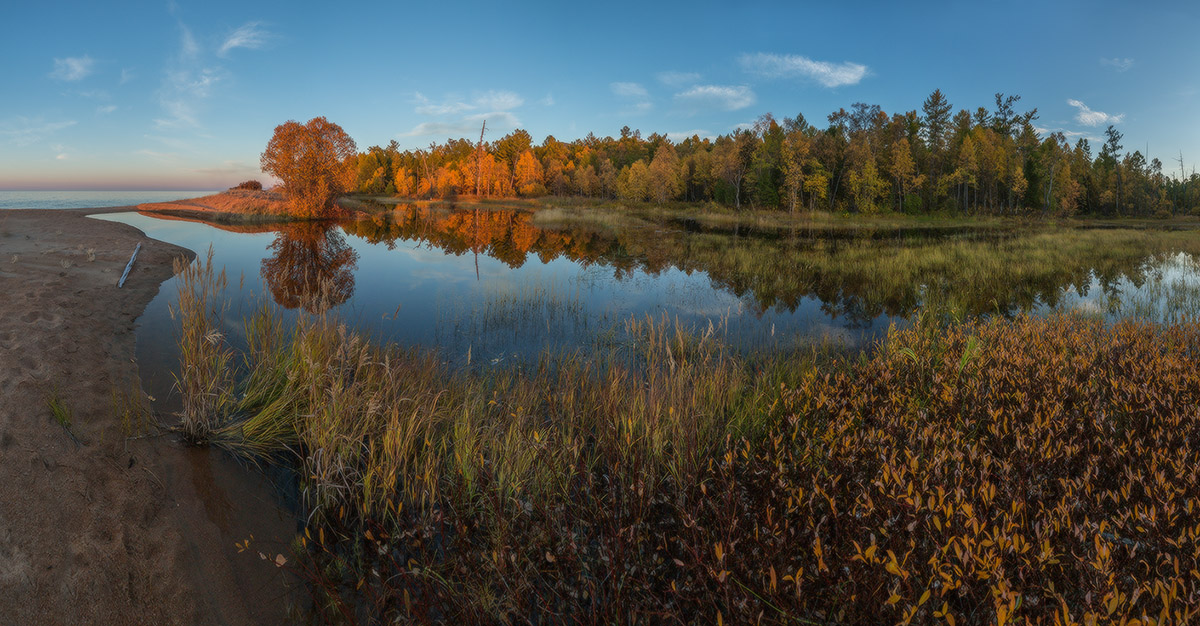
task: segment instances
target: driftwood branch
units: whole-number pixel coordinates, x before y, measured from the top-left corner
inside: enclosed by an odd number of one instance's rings
[[[142,245],[139,241],[119,280],[117,287],[122,288],[131,270],[137,255]]]

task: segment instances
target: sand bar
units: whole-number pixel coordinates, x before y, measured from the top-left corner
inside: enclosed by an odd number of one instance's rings
[[[247,554],[237,554],[230,539],[245,531],[228,493],[213,494],[212,453],[183,447],[167,435],[129,441],[112,405],[113,389],[140,390],[135,354],[135,321],[171,274],[174,258],[194,256],[190,251],[149,238],[131,226],[85,217],[90,213],[126,211],[133,207],[96,210],[0,210],[0,615],[6,623],[220,624],[274,623],[281,620],[283,579]],[[53,418],[46,399],[56,394],[72,411],[71,435]],[[137,243],[143,246],[123,290],[115,286]],[[286,521],[281,519],[274,530],[286,534]]]

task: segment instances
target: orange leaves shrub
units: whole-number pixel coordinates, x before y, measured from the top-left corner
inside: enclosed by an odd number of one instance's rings
[[[289,121],[276,127],[273,135],[261,157],[261,166],[264,172],[274,175],[282,181],[282,189],[295,216],[310,218],[325,217],[332,211],[334,199],[352,186],[355,172],[352,166],[356,152],[355,142],[336,124],[330,122],[323,117],[317,117],[302,125],[294,121]]]
[[[1112,327],[1076,318],[1024,318],[1011,322],[978,323],[943,331],[922,327],[894,332],[871,359],[810,376],[788,396],[789,422],[718,469],[736,506],[713,516],[738,529],[724,561],[697,550],[696,567],[727,570],[747,588],[747,619],[767,601],[790,614],[840,622],[1002,623],[1027,620],[1045,623],[1091,623],[1102,620],[1187,624],[1200,606],[1200,380],[1194,362],[1200,350],[1200,326],[1159,327],[1125,322]],[[791,574],[794,593],[781,592],[777,577]]]

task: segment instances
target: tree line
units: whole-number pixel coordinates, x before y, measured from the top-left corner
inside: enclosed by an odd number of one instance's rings
[[[346,160],[356,175],[351,189],[361,193],[447,198],[462,195],[493,197],[581,196],[650,202],[689,201],[794,211],[803,209],[872,213],[891,210],[908,213],[1015,214],[1038,212],[1048,215],[1170,216],[1200,208],[1200,174],[1165,170],[1160,160],[1124,150],[1122,132],[1109,125],[1097,150],[1085,137],[1072,144],[1062,132],[1040,134],[1034,125],[1038,110],[1016,111],[1020,96],[996,94],[993,108],[956,111],[941,90],[935,90],[918,110],[888,115],[880,106],[857,103],[828,115],[823,128],[811,123],[801,114],[780,120],[768,112],[752,125],[712,139],[693,136],[675,143],[659,132],[646,136],[625,126],[616,138],[588,136],[568,143],[549,136],[538,146],[527,131],[518,129],[490,143],[455,138],[420,149],[402,151],[394,140],[386,147],[374,146]]]

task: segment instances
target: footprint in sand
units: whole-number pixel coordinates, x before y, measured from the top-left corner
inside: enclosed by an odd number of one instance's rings
[[[24,322],[32,324],[37,323],[41,328],[52,327],[56,327],[62,322],[62,316],[58,314],[53,314],[42,311],[30,311],[19,318]]]

